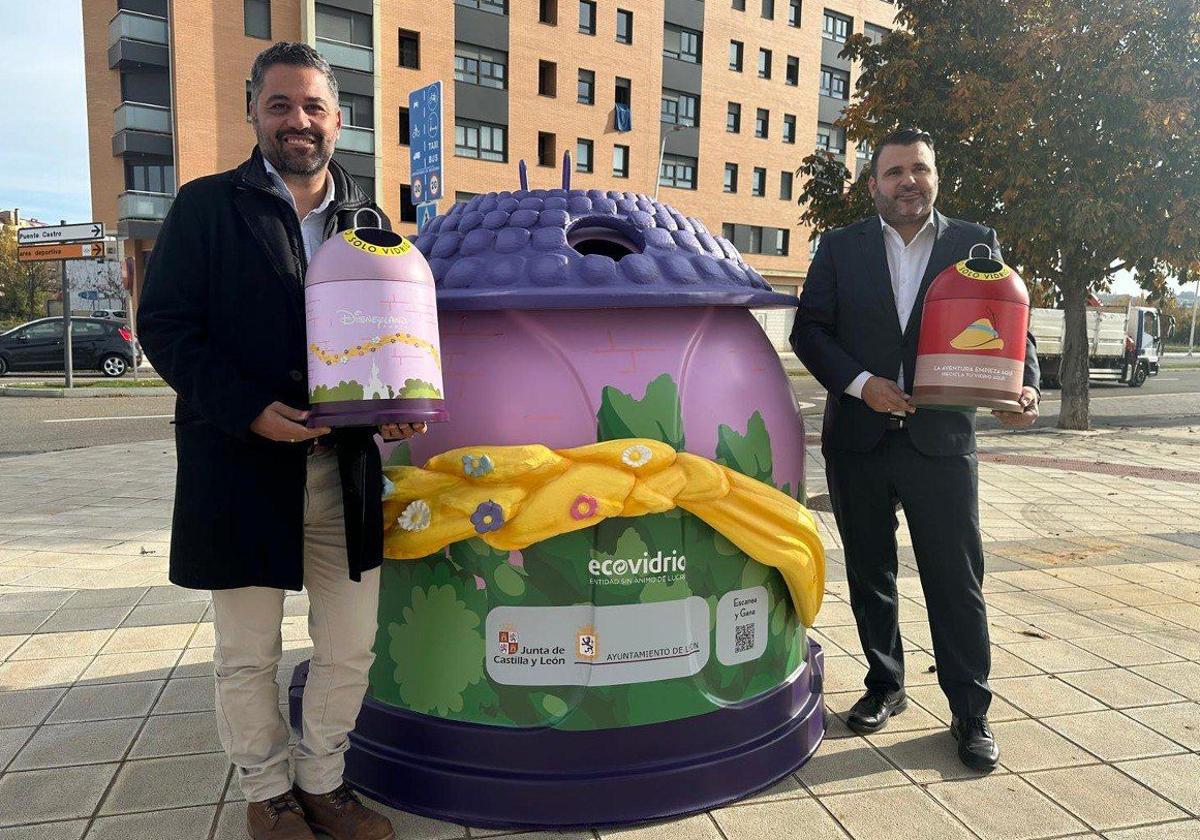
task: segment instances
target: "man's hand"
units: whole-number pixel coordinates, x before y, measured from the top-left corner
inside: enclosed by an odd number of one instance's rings
[[[379,432],[385,442],[397,442],[406,440],[416,435],[425,433],[428,426],[424,423],[409,423],[407,424],[386,424],[379,427]]]
[[[863,384],[861,396],[864,402],[875,411],[881,413],[900,412],[911,414],[916,413],[916,408],[911,401],[911,397],[900,389],[896,382],[877,376],[873,376]]]
[[[309,417],[309,412],[291,407],[277,401],[267,406],[250,425],[251,431],[270,441],[294,443],[305,441],[330,433],[331,429],[327,427],[308,428],[302,423]]]
[[[1038,407],[1039,397],[1038,391],[1030,386],[1024,386],[1018,401],[1022,408],[1022,412],[993,410],[992,414],[999,419],[1002,426],[1009,429],[1023,429],[1032,426],[1039,415]]]

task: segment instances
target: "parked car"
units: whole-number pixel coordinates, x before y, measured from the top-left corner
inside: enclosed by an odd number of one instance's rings
[[[115,310],[97,309],[88,313],[87,317],[107,319],[127,320],[127,312],[124,310]]]
[[[95,369],[109,377],[117,377],[125,374],[141,356],[140,350],[136,350],[131,332],[124,323],[111,319],[72,317],[72,356],[74,370]],[[63,320],[56,317],[35,320],[11,329],[0,335],[0,377],[10,371],[60,371],[64,369]]]

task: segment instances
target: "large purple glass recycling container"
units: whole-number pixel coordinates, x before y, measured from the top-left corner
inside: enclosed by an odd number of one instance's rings
[[[396,807],[468,825],[544,828],[640,822],[708,809],[767,787],[806,761],[824,737],[823,654],[799,621],[779,573],[752,560],[693,515],[673,512],[613,520],[507,553],[470,539],[422,560],[385,560],[371,685],[347,755],[347,779],[357,788]],[[652,438],[735,469],[804,501],[804,432],[787,376],[750,308],[793,307],[796,299],[774,292],[725,239],[712,236],[701,223],[639,194],[601,191],[525,190],[479,196],[432,221],[416,241],[436,277],[446,396],[453,419],[388,455],[391,464],[419,464],[454,447],[538,443],[558,450],[613,439]],[[571,644],[577,632],[597,634],[608,650],[627,646],[629,663],[581,670],[541,657],[506,656],[521,645]],[[645,578],[621,572],[641,556],[674,573]],[[300,668],[292,689],[293,717],[297,716],[305,670]],[[691,650],[678,658],[642,656],[641,651]],[[737,604],[746,618],[735,628],[725,607]]]

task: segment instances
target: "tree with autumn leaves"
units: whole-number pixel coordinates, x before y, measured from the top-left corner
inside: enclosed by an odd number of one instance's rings
[[[860,62],[856,95],[841,121],[851,141],[872,143],[898,127],[917,126],[934,135],[940,181],[939,210],[997,228],[1008,263],[1015,265],[1045,303],[1050,289],[1066,309],[1060,428],[1088,428],[1088,360],[1085,307],[1089,293],[1106,290],[1117,271],[1131,270],[1145,289],[1160,294],[1168,279],[1200,269],[1200,0],[897,0],[896,29],[876,45],[861,34],[849,38],[843,54]],[[802,222],[821,232],[875,213],[866,185],[869,166],[853,182],[841,162],[820,151],[803,161]]]

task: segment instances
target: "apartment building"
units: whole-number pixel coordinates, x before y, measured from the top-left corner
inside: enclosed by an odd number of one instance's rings
[[[246,118],[250,66],[256,53],[275,40],[304,40],[326,55],[338,76],[344,126],[335,157],[381,205],[402,233],[415,233],[416,214],[409,194],[409,91],[440,79],[444,85],[444,209],[475,194],[517,187],[517,161],[527,161],[531,187],[560,186],[562,153],[573,156],[572,185],[651,193],[731,239],[751,264],[782,292],[797,290],[811,257],[807,231],[798,226],[796,167],[815,146],[839,154],[853,171],[870,151],[851,147],[834,123],[851,95],[855,69],[837,55],[849,34],[881,37],[893,24],[894,6],[884,0],[310,0],[90,0],[83,4],[93,207],[96,218],[117,229],[140,282],[158,229],[179,183],[235,166],[248,155],[255,138]],[[759,313],[764,326],[778,344],[791,323],[784,313]]]

